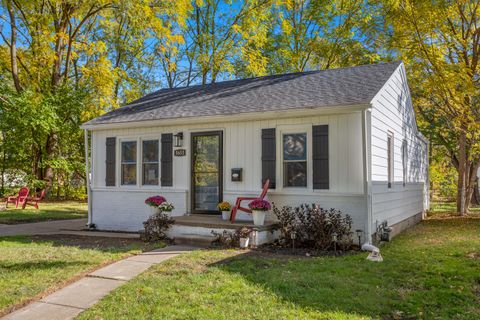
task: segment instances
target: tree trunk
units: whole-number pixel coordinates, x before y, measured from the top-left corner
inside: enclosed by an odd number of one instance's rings
[[[17,37],[17,30],[14,11],[12,3],[10,0],[8,0],[6,3],[9,16],[10,20],[11,36],[10,50],[11,70],[12,76],[14,83],[15,88],[17,92],[22,92],[22,87],[20,83],[18,72],[17,53],[16,43]]]
[[[473,205],[480,205],[480,192],[479,187],[480,189],[479,180],[477,176],[474,186],[474,189],[472,198],[471,203]]]
[[[467,173],[468,173],[467,188],[466,209],[468,213],[468,211],[472,202],[473,196],[475,192],[476,187],[478,192],[477,184],[476,183],[478,179],[477,174],[480,164],[480,160],[475,160],[477,161],[469,161],[469,167]]]
[[[457,212],[462,216],[467,214],[466,202],[467,196],[467,166],[466,143],[466,136],[464,132],[461,132],[458,141],[458,160],[459,164],[458,169],[457,195]]]
[[[53,133],[52,132],[47,139],[46,143],[45,154],[47,159],[51,159],[52,157],[55,153],[58,142],[58,138],[57,134]],[[44,167],[44,171],[43,178],[47,184],[47,190],[49,190],[53,187],[54,171],[50,164],[48,164]]]

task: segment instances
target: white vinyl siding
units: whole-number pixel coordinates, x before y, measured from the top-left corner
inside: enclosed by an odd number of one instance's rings
[[[427,145],[419,136],[415,120],[415,116],[407,83],[405,71],[402,64],[372,101],[371,135],[372,183],[372,212],[373,216],[372,227],[374,232],[377,225],[383,221],[387,220],[390,226],[425,210],[427,195],[428,168]],[[389,178],[388,147],[388,136],[393,138],[393,149],[391,153],[391,175]],[[391,188],[387,188],[390,180],[392,181]]]
[[[310,186],[308,191],[314,193],[343,194],[363,194],[362,141],[361,112],[304,118],[281,119],[204,124],[198,125],[166,127],[131,128],[94,131],[92,138],[95,152],[91,153],[95,173],[92,180],[93,189],[105,187],[105,138],[112,136],[118,137],[120,141],[148,139],[160,137],[162,133],[168,133],[183,132],[184,136],[183,147],[173,149],[187,149],[187,156],[173,156],[173,189],[188,190],[190,186],[190,133],[194,132],[220,130],[224,132],[224,191],[231,192],[247,193],[261,190],[261,128],[277,128],[277,140],[279,144],[277,150],[277,178],[279,182],[283,181],[280,170],[281,161],[280,144],[280,136],[282,132],[291,132],[301,126],[301,132],[307,129],[311,131],[312,125],[329,124],[329,143],[330,186],[329,190],[314,190]],[[243,181],[239,182],[231,181],[230,176],[231,168],[243,168]],[[311,138],[307,138],[309,148],[311,151]],[[311,185],[311,169],[307,178]]]
[[[239,196],[258,196],[261,191],[261,129],[266,128],[276,128],[277,148],[277,189],[269,191],[268,197],[278,205],[294,205],[317,202],[326,208],[334,207],[352,216],[361,229],[365,229],[365,206],[360,204],[364,201],[363,189],[362,134],[361,111],[340,114],[319,115],[315,116],[284,119],[269,119],[253,121],[245,121],[138,128],[112,129],[94,131],[92,137],[94,149],[92,156],[94,174],[92,179],[93,197],[93,218],[100,228],[107,229],[119,228],[119,221],[107,222],[114,216],[125,221],[131,220],[132,228],[141,227],[141,223],[149,213],[149,209],[144,205],[143,200],[150,195],[162,194],[175,203],[176,208],[173,215],[181,215],[190,210],[190,133],[195,132],[221,130],[224,134],[223,154],[224,158],[224,199],[232,203]],[[135,186],[121,186],[105,189],[105,137],[116,136],[120,141],[135,140],[140,144],[143,139],[155,139],[160,137],[162,133],[175,133],[183,131],[184,139],[182,149],[186,149],[186,156],[173,156],[173,187],[142,185],[141,181]],[[298,133],[307,132],[307,187],[283,188],[281,145],[281,136],[283,132]],[[329,125],[329,142],[330,190],[313,190],[311,168],[311,129],[313,125]],[[239,182],[231,181],[230,174],[232,168],[242,168],[243,179]],[[141,179],[142,169],[138,168],[138,179]],[[109,198],[119,199],[113,205]],[[135,197],[127,196],[130,191]],[[139,150],[139,163],[141,163],[141,155]],[[239,214],[240,219],[246,217]],[[105,200],[110,206],[104,205]]]

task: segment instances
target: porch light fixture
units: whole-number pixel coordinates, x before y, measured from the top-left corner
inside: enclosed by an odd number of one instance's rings
[[[178,132],[178,133],[174,135],[174,146],[177,147],[182,147],[183,141],[183,132]]]

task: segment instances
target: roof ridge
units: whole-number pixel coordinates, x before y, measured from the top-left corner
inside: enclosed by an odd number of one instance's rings
[[[221,115],[265,111],[323,107],[332,106],[343,106],[355,104],[368,104],[403,62],[395,61],[333,69],[317,70],[224,81],[212,84],[169,89],[161,89],[87,122],[90,125],[108,123],[190,117],[198,117],[212,115]]]
[[[148,101],[147,97],[157,94],[163,91],[167,92],[170,91],[175,91],[185,89],[193,89],[203,87],[207,87],[224,84],[235,82],[249,81],[254,80],[288,76],[312,74],[316,73],[329,72],[351,69],[358,69],[366,67],[373,67],[375,66],[392,64],[393,65],[397,64],[398,65],[403,62],[399,60],[394,61],[386,62],[381,61],[377,63],[371,64],[364,64],[360,65],[326,69],[295,72],[283,73],[261,76],[228,80],[205,84],[199,84],[188,86],[179,87],[171,88],[162,88],[149,93],[144,96],[140,98],[130,102],[120,107],[121,108],[129,106],[133,106],[138,103],[142,103]]]

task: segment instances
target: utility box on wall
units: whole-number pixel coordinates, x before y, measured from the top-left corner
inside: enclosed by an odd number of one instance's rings
[[[231,171],[231,181],[238,182],[242,181],[242,168],[232,168]]]

